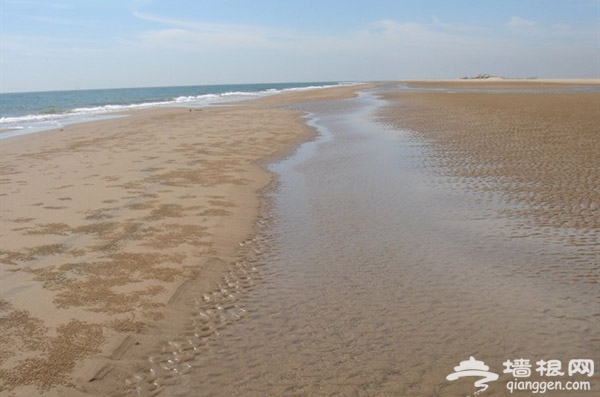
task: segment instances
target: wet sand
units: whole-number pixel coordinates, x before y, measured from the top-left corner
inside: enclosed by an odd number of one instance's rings
[[[153,110],[122,119],[65,128],[60,139],[48,132],[2,143],[2,340],[2,393],[64,395],[164,395],[175,396],[356,395],[465,396],[476,392],[471,379],[450,382],[445,379],[459,363],[474,355],[501,376],[484,395],[503,396],[511,376],[502,373],[506,359],[560,359],[565,367],[570,359],[591,358],[599,368],[598,199],[598,94],[528,91],[542,89],[538,84],[491,84],[503,93],[471,92],[491,89],[475,82],[411,84],[436,91],[419,92],[393,83],[369,88],[353,99],[353,88],[274,96],[228,108]],[[275,159],[317,130],[319,137],[270,167],[278,182],[263,190],[272,179],[260,166],[265,159]],[[550,90],[571,88],[561,82]],[[308,128],[299,117],[308,113]],[[594,375],[593,391],[600,387]]]
[[[599,339],[598,285],[593,276],[598,270],[598,234],[593,225],[583,222],[575,227],[540,225],[536,215],[513,210],[527,208],[527,202],[517,203],[506,196],[501,183],[483,191],[477,176],[463,177],[449,166],[438,161],[435,142],[424,135],[435,129],[438,108],[422,113],[422,124],[409,131],[403,123],[430,103],[425,101],[406,112],[404,106],[416,93],[398,94],[399,87],[388,86],[362,92],[359,98],[333,102],[308,103],[294,108],[310,113],[309,123],[321,133],[316,141],[302,145],[295,155],[270,167],[278,176],[279,185],[268,194],[270,205],[257,240],[261,252],[251,259],[261,280],[258,287],[235,302],[246,311],[243,317],[208,337],[194,359],[186,362],[190,370],[164,392],[171,396],[270,395],[337,395],[468,396],[476,392],[473,379],[446,380],[460,362],[475,356],[501,377],[482,395],[503,396],[511,394],[506,387],[516,378],[503,373],[505,361],[525,358],[533,364],[531,381],[558,380],[540,376],[535,371],[537,360],[559,359],[565,370],[570,359],[591,358],[598,367]],[[210,303],[200,306],[188,334],[197,337],[203,328],[219,324],[206,316],[216,310]],[[145,393],[153,392],[146,386],[167,372],[168,367],[152,364],[136,385]],[[595,185],[583,183],[581,187],[596,204]],[[522,105],[536,106],[538,99],[520,97]],[[177,349],[184,349],[188,341],[184,338],[173,342]],[[589,380],[584,376],[564,377],[560,381]],[[489,137],[501,146],[500,129]],[[234,307],[221,310],[224,316],[235,315]],[[591,380],[592,391],[600,388],[595,376]],[[529,115],[522,115],[521,123],[533,123]],[[589,392],[568,392],[574,396],[587,396]],[[531,395],[531,391],[515,391],[514,395]],[[572,239],[555,238],[563,234],[572,235]],[[468,131],[470,119],[464,119],[464,128]],[[164,354],[177,358],[177,352]],[[597,161],[588,166],[597,169]]]
[[[315,133],[300,120],[300,112],[284,109],[291,102],[352,97],[355,87],[279,95],[250,105],[198,109],[176,108],[144,110],[122,118],[68,126],[58,131],[48,131],[1,141],[1,194],[0,363],[0,393],[14,395],[75,395],[86,394],[113,395],[128,388],[126,382],[151,353],[180,334],[189,321],[192,302],[218,290],[217,284],[234,268],[236,277],[245,278],[246,268],[234,267],[244,250],[239,244],[253,236],[259,203],[259,190],[268,185],[272,176],[261,167],[261,162],[281,155]]]
[[[582,249],[577,258],[566,258],[565,273],[559,276],[564,280],[598,284],[598,231],[600,227],[600,174],[599,170],[600,148],[600,84],[582,85],[551,82],[479,82],[454,82],[434,85],[442,92],[409,93],[389,92],[383,96],[392,103],[380,110],[381,121],[399,129],[410,130],[415,137],[426,142],[429,152],[425,166],[472,189],[479,195],[501,195],[503,200],[513,204],[502,212],[515,220],[515,237],[524,238],[531,234],[544,233]],[[430,82],[410,83],[414,87],[435,87]],[[587,247],[587,255],[582,254]]]

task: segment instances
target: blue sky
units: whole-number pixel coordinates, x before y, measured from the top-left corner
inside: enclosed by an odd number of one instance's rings
[[[0,87],[1,92],[95,88],[268,82],[360,80],[441,79],[488,73],[510,77],[600,77],[600,0],[318,0],[170,0],[1,0]]]

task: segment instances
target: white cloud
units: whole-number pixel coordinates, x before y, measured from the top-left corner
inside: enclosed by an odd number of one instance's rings
[[[517,35],[521,38],[528,38],[536,40],[540,44],[549,44],[561,42],[567,43],[569,42],[573,43],[584,41],[592,44],[598,45],[598,36],[596,31],[575,28],[567,24],[561,23],[549,24],[545,25],[533,20],[526,19],[518,16],[512,16],[506,24],[506,26],[513,34]]]
[[[138,36],[145,42],[152,45],[166,45],[193,50],[211,48],[246,48],[269,47],[283,41],[294,41],[298,39],[298,34],[273,28],[242,25],[209,23],[159,17],[134,11],[134,17],[147,21],[169,26],[168,28],[145,31]]]
[[[537,23],[534,21],[530,20],[517,16],[512,16],[507,24],[508,28],[514,30],[528,30],[533,29],[537,27]]]
[[[432,17],[433,26],[437,28],[449,31],[468,33],[480,32],[484,29],[480,26],[469,25],[463,24],[454,24],[445,22],[438,18],[439,17]]]
[[[165,18],[161,17],[134,11],[133,16],[139,19],[166,25],[171,25],[180,27],[185,28],[200,29],[208,25],[206,24],[176,19],[169,18]]]
[[[190,51],[212,49],[216,49],[225,50],[233,48],[245,48],[245,49],[270,46],[270,42],[265,36],[251,32],[235,31],[216,29],[207,30],[199,32],[183,29],[171,28],[144,32],[140,36],[144,44],[173,50],[174,49]]]
[[[372,23],[362,34],[363,38],[372,45],[377,45],[380,43],[392,48],[402,48],[415,47],[423,49],[430,49],[437,48],[441,50],[463,50],[482,45],[486,40],[483,35],[473,34],[472,29],[469,29],[465,26],[460,28],[456,27],[450,29],[446,26],[442,26],[434,21],[434,24],[402,23],[391,20],[383,20]]]

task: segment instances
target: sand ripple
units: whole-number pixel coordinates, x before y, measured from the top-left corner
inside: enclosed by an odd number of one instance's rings
[[[195,296],[191,302],[192,314],[188,326],[178,339],[168,341],[163,344],[160,353],[149,356],[139,372],[126,380],[127,390],[126,395],[151,396],[159,394],[165,387],[180,383],[185,375],[191,373],[196,363],[196,357],[208,353],[209,349],[207,345],[217,340],[228,326],[247,316],[244,300],[262,278],[262,262],[259,258],[269,252],[268,239],[263,229],[262,233],[257,234],[254,238],[239,243],[239,256],[245,259],[235,262],[225,273],[220,283],[210,292]],[[256,225],[261,228],[266,228],[269,222],[265,215]]]

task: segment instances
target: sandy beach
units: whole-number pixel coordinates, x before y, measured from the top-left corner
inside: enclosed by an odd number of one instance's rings
[[[395,92],[384,95],[392,103],[380,112],[383,121],[397,128],[410,130],[420,139],[426,141],[431,153],[425,165],[444,175],[455,178],[480,194],[500,194],[503,200],[515,204],[504,213],[517,220],[516,235],[530,228],[546,228],[547,233],[555,233],[558,240],[567,238],[570,244],[589,248],[589,261],[582,268],[572,269],[564,277],[594,284],[598,283],[598,242],[597,235],[600,224],[600,193],[596,187],[600,186],[599,159],[600,94],[598,81],[556,80],[530,81],[526,80],[492,81],[427,82],[410,82],[409,87],[436,88],[440,92],[410,93]]]
[[[125,117],[68,126],[62,129],[8,139],[1,142],[0,306],[0,394],[13,396],[159,395],[162,388],[177,384],[181,396],[202,390],[207,395],[312,395],[316,394],[467,395],[473,385],[449,385],[444,378],[472,352],[489,363],[523,355],[598,359],[598,311],[590,312],[592,294],[597,299],[600,213],[599,131],[600,119],[598,85],[587,82],[455,82],[415,82],[368,85],[281,94],[226,106],[202,108],[160,108],[135,112]],[[321,120],[339,128],[333,166],[303,165],[315,179],[304,191],[323,192],[324,200],[307,199],[315,225],[305,237],[323,250],[313,250],[296,238],[298,255],[287,262],[294,265],[307,256],[305,267],[275,266],[261,285],[255,265],[263,250],[257,230],[267,227],[264,191],[274,178],[263,165],[291,154],[300,143],[316,138],[316,130],[305,123],[303,112],[321,108]],[[360,172],[361,163],[343,162],[352,156],[376,158],[380,148],[391,150],[381,170],[407,185],[366,187],[378,178]],[[453,202],[466,189],[476,204],[500,201],[502,210],[484,221]],[[559,252],[551,262],[524,267],[525,260],[541,260],[533,244],[556,240]],[[365,103],[344,102],[359,90],[380,87],[364,101],[377,112],[350,119]],[[412,167],[459,194],[439,199]],[[244,316],[236,300],[243,295],[255,308],[250,319],[231,330],[224,326]],[[480,234],[478,228],[506,221],[511,223],[499,234]],[[369,128],[376,130],[380,141],[368,155],[358,151],[369,147]],[[197,354],[208,336],[221,332],[225,335]],[[205,375],[180,383],[178,376],[187,372]],[[409,134],[398,153],[391,151],[399,141],[396,135]],[[588,91],[554,92],[583,85]],[[335,238],[325,242],[314,230]],[[499,387],[488,395],[505,395]],[[413,145],[426,154],[414,155]]]
[[[307,122],[321,133],[315,140],[302,145],[294,155],[272,165],[280,183],[269,195],[275,219],[266,229],[259,256],[261,284],[241,301],[248,315],[209,340],[190,365],[194,368],[167,390],[171,395],[296,395],[469,396],[478,391],[473,377],[452,381],[447,378],[460,363],[474,357],[499,376],[481,396],[531,395],[532,390],[515,390],[517,382],[502,363],[523,358],[533,365],[526,380],[539,385],[552,381],[589,382],[569,395],[584,397],[599,389],[594,377],[567,374],[570,361],[578,357],[598,364],[598,229],[577,211],[550,211],[554,198],[545,184],[566,184],[582,193],[576,198],[595,206],[599,199],[589,175],[597,175],[598,161],[584,162],[589,153],[582,150],[583,160],[565,160],[556,153],[571,150],[569,140],[594,136],[596,86],[574,87],[561,83],[550,89],[517,81],[482,89],[482,82],[453,82],[454,89],[436,82],[426,91],[412,83],[389,83],[359,92],[359,96],[348,100],[310,103],[294,106],[309,113]],[[554,377],[539,373],[537,362],[551,359],[560,361],[565,376]],[[149,394],[154,390],[146,385],[165,376],[160,368],[151,365],[136,384]],[[552,149],[540,148],[541,138],[530,140],[529,134],[543,130],[562,137]],[[530,195],[514,194],[509,165],[518,160],[525,183],[517,186]],[[546,202],[548,215],[525,199],[531,196]],[[581,103],[584,110],[571,119],[572,102]],[[554,116],[557,100],[568,115]],[[560,178],[552,167],[562,168],[570,177]],[[574,223],[557,224],[552,221],[556,215]],[[518,144],[505,140],[507,130]],[[483,147],[478,157],[467,152]],[[187,342],[181,338],[176,345],[181,349]],[[206,309],[196,317],[201,325]],[[584,167],[573,171],[571,161]],[[451,133],[455,141],[441,140]],[[553,164],[554,156],[565,164]],[[543,175],[554,175],[550,183]]]
[[[82,393],[115,394],[135,371],[135,362],[178,333],[189,320],[189,301],[214,291],[228,269],[239,259],[241,243],[252,236],[259,203],[259,190],[268,185],[272,177],[260,166],[262,162],[282,155],[315,133],[301,122],[301,113],[284,109],[289,101],[342,98],[352,96],[356,86],[278,95],[256,104],[202,109],[167,108],[139,111],[122,118],[75,125],[1,141],[1,243],[0,392],[12,395],[76,395]]]

